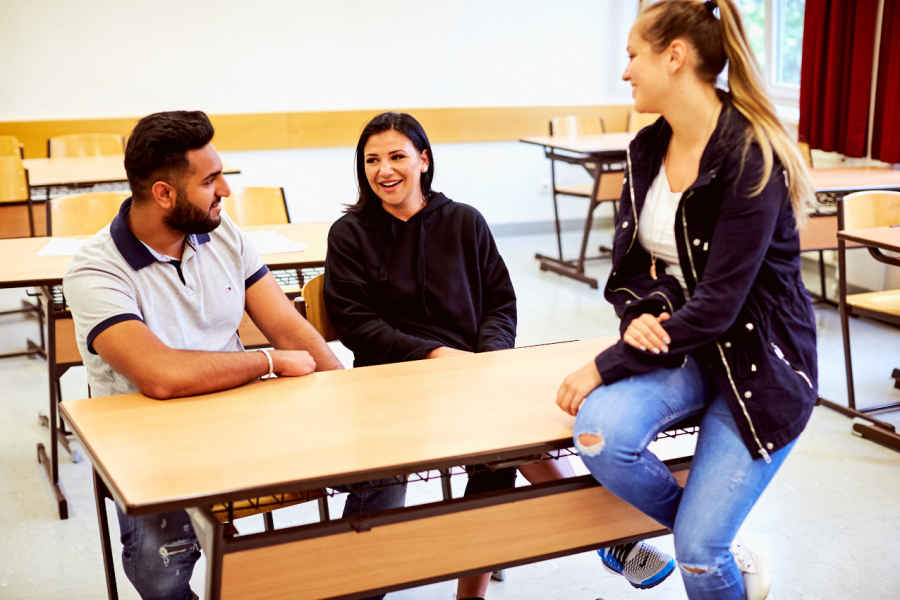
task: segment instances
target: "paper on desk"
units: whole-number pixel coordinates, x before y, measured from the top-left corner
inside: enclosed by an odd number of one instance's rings
[[[271,254],[297,252],[304,251],[307,247],[307,243],[293,241],[281,234],[273,230],[259,231],[247,232],[246,235],[261,254]]]
[[[75,254],[87,240],[70,239],[62,238],[54,238],[41,249],[37,253],[38,256],[74,256]]]

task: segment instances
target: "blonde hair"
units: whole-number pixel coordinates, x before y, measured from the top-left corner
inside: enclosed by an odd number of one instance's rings
[[[777,116],[773,103],[764,88],[761,72],[747,40],[739,12],[733,0],[662,0],[646,8],[641,18],[646,20],[641,35],[660,53],[676,38],[686,39],[694,48],[698,54],[697,75],[704,81],[713,84],[727,62],[729,94],[734,108],[747,118],[751,125],[744,154],[755,141],[760,147],[764,162],[761,180],[751,192],[752,196],[760,194],[770,179],[774,166],[774,156],[778,157],[787,175],[788,192],[798,223],[805,219],[805,206],[814,203],[815,192],[806,163],[796,143],[787,132]],[[714,13],[716,7],[719,11],[718,19]]]

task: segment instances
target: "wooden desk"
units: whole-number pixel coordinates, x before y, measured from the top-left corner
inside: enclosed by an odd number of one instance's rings
[[[49,188],[55,186],[80,186],[92,184],[126,182],[127,178],[124,166],[124,155],[105,155],[90,157],[71,157],[26,159],[22,162],[28,171],[30,186],[34,188],[46,188],[49,195]],[[241,171],[232,165],[224,164],[224,174],[235,174]]]
[[[635,137],[635,133],[610,133],[608,134],[573,136],[540,136],[524,138],[520,142],[542,146],[546,157],[552,161],[560,161],[583,166],[593,175],[594,183],[589,196],[589,205],[584,225],[582,243],[578,259],[574,261],[565,260],[562,253],[559,213],[555,210],[555,219],[559,250],[559,258],[536,254],[541,270],[548,270],[587,283],[594,289],[598,289],[598,280],[585,275],[584,266],[589,235],[593,219],[593,212],[600,203],[596,198],[613,196],[617,198],[621,190],[621,181],[617,179],[608,185],[604,185],[604,180],[608,180],[611,173],[621,173],[621,163],[625,160],[629,144]]]
[[[60,296],[52,288],[60,285],[72,257],[68,256],[38,256],[37,252],[53,238],[37,237],[0,240],[0,288],[41,287],[47,308],[47,353],[49,392],[49,410],[46,424],[50,430],[50,456],[41,442],[37,445],[38,459],[45,471],[55,497],[60,518],[65,520],[68,515],[66,498],[59,485],[58,466],[58,444],[69,450],[65,430],[59,426],[56,409],[59,401],[58,380],[68,369],[81,364],[81,357],[75,342],[73,321]],[[318,222],[246,227],[245,231],[274,230],[290,239],[307,243],[307,249],[301,252],[262,255],[269,269],[298,269],[320,267],[324,265],[330,222]],[[76,236],[82,240],[91,236]]]
[[[32,198],[31,209],[35,235],[45,235],[47,230],[47,210],[46,203],[50,198],[51,187],[82,187],[95,184],[127,182],[123,155],[105,155],[92,157],[71,157],[24,159],[23,163],[28,173],[29,187],[34,190],[43,188],[45,194],[43,199]],[[23,231],[27,236],[30,229],[27,201],[0,204],[0,238],[22,237]],[[225,174],[238,174],[241,170],[227,163],[222,166]]]
[[[882,167],[841,167],[843,168],[809,169],[816,193],[824,193],[839,198],[849,193],[866,190],[900,190],[900,170]],[[800,230],[801,252],[814,251],[819,253],[820,294],[814,299],[836,306],[835,302],[827,298],[824,257],[822,253],[826,250],[838,250],[838,223],[837,206],[833,212],[818,212],[810,215],[806,228]],[[848,243],[847,248],[860,246],[855,243]]]
[[[840,167],[842,168],[810,169],[813,184],[817,192],[834,192],[845,194],[857,191],[874,190],[900,190],[900,170],[887,167]]]
[[[312,374],[305,377],[259,381],[234,390],[162,402],[137,394],[62,402],[62,415],[77,435],[101,480],[125,513],[139,515],[184,508],[190,512],[208,560],[206,598],[354,598],[563,555],[664,533],[664,528],[597,485],[589,476],[506,491],[234,538],[224,538],[223,527],[205,508],[213,503],[288,491],[303,491],[465,464],[490,463],[570,447],[573,419],[555,407],[555,393],[562,379],[615,340],[608,338],[465,356]],[[677,460],[678,479],[685,481],[687,462]]]

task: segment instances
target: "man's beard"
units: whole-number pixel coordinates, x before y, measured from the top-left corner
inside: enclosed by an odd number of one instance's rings
[[[165,224],[170,227],[187,235],[208,233],[215,229],[221,222],[221,216],[212,217],[210,213],[212,208],[206,212],[188,201],[184,190],[176,188],[176,205],[165,219]]]

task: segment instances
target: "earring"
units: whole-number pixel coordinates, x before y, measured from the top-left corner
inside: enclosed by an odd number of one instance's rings
[[[423,173],[427,172],[428,168],[428,165],[423,165],[421,172]]]

